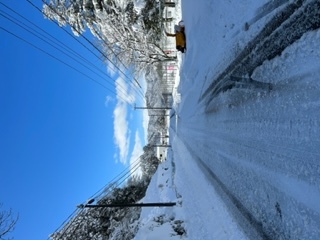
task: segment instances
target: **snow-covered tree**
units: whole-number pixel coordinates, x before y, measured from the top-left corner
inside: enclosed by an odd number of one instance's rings
[[[72,30],[75,35],[81,35],[88,27],[93,35],[97,37],[100,41],[101,49],[106,60],[112,60],[120,66],[126,68],[130,66],[138,72],[149,65],[172,58],[165,53],[161,47],[160,43],[160,39],[162,35],[161,26],[161,7],[160,2],[146,0],[144,8],[141,9],[140,13],[136,10],[133,0],[116,1],[112,0],[46,0],[43,6],[43,12],[46,17],[50,19],[58,22],[60,26],[70,25]]]
[[[50,235],[51,239],[69,240],[96,239],[113,239],[115,240],[132,239],[138,229],[138,225],[137,222],[140,216],[141,208],[139,207],[102,207],[100,208],[83,208],[68,222],[58,231]],[[125,186],[115,188],[96,202],[99,205],[133,203],[137,202],[144,197],[149,182],[143,181],[139,179],[131,179]]]

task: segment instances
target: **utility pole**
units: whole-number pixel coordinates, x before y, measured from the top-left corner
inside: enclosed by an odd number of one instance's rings
[[[171,147],[171,145],[161,144],[153,144],[155,145],[151,145],[151,147]]]
[[[138,109],[145,109],[160,110],[170,110],[173,108],[169,107],[139,107],[135,106],[134,108],[135,110]]]
[[[128,203],[110,204],[98,204],[94,205],[86,204],[81,204],[76,207],[81,208],[102,208],[109,207],[113,208],[118,207],[122,208],[125,207],[172,207],[176,205],[176,203],[174,202],[166,202],[164,203]]]

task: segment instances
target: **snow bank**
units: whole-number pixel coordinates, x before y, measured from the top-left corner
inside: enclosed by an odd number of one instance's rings
[[[170,149],[168,152],[167,160],[160,165],[149,186],[145,197],[141,202],[175,202],[178,204],[174,207],[152,208],[144,208],[141,213],[139,231],[135,238],[136,240],[175,239],[247,239],[231,216],[211,184],[207,180],[197,165],[192,159],[192,157],[181,141],[175,137],[175,132],[171,131],[172,142],[174,153]]]

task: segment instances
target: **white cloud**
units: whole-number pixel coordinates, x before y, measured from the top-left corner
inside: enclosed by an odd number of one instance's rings
[[[114,64],[109,61],[106,61],[107,68],[107,72],[110,77],[114,77],[118,72],[118,71]]]
[[[148,141],[148,130],[149,118],[148,111],[143,111],[143,117],[142,115],[143,119],[142,124],[144,132],[144,142],[147,143]]]
[[[128,127],[127,114],[127,98],[126,93],[128,88],[126,82],[122,79],[124,78],[119,77],[115,82],[116,85],[117,101],[114,111],[113,116],[114,114],[114,137],[115,143],[119,150],[119,159],[121,163],[126,164],[126,162],[128,154],[130,134],[130,131]]]
[[[137,131],[136,130],[135,137],[135,144],[131,155],[130,162],[130,166],[131,172],[135,171],[134,172],[135,175],[140,176],[142,175],[141,167],[135,168],[137,165],[139,161],[139,159],[143,152],[143,148],[141,142],[141,140],[139,136],[139,132]]]
[[[114,114],[114,135],[115,143],[119,150],[119,159],[121,163],[126,164],[127,160],[130,143],[130,138],[131,132],[129,128],[128,118],[128,104],[132,104],[136,100],[132,86],[133,85],[125,81],[123,76],[120,76],[115,82],[116,87],[117,101],[114,111],[113,116]]]
[[[133,90],[131,86],[132,86],[132,84],[125,81],[123,76],[120,76],[115,82],[116,87],[117,99],[120,102],[126,102],[130,104],[134,103],[136,98]]]
[[[125,164],[127,158],[129,145],[130,131],[128,128],[128,123],[126,118],[127,114],[127,108],[126,103],[119,101],[118,101],[114,110],[114,137],[115,143],[119,150],[119,159],[121,163]]]
[[[142,126],[144,133],[143,131],[144,137],[144,144],[148,142],[148,130],[149,118],[148,111],[146,110],[142,111],[140,111],[142,115]],[[138,80],[142,88],[142,91],[145,96],[147,88],[145,77],[145,75],[142,75]],[[145,103],[144,99],[139,98],[138,100],[140,100],[138,104],[144,106],[145,104]]]

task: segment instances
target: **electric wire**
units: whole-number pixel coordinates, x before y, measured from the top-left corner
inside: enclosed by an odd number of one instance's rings
[[[100,197],[103,193],[107,192],[108,193],[103,196],[106,196],[109,192],[109,190],[119,186],[126,180],[134,174],[139,168],[141,163],[140,161],[140,157],[137,158],[137,159],[133,161],[130,165],[123,170],[100,189],[95,193],[87,199],[91,199],[93,198],[95,199]],[[68,217],[54,232],[56,232],[60,229],[73,217],[81,213],[83,209],[79,210],[79,208],[76,208]],[[59,238],[61,239],[63,235],[67,232],[68,229],[66,229]],[[74,219],[67,228],[69,228],[76,219]],[[126,177],[125,178],[126,175],[130,175]],[[82,203],[85,204],[86,202]]]
[[[16,34],[15,34],[7,29],[4,28],[0,26],[0,29],[8,33],[21,40],[35,48],[45,53],[51,57],[59,61],[76,70],[76,69],[71,66],[63,61],[60,60],[51,54],[36,46],[30,42],[25,39],[24,39]],[[126,173],[118,179],[118,181],[122,179],[123,178],[123,180],[117,184],[117,186],[121,185],[127,178],[124,177],[129,173]],[[139,164],[134,165],[136,166],[130,167],[130,172],[133,173],[139,168]],[[31,33],[31,32],[24,27],[23,27],[2,14],[0,14],[1,15],[11,21],[18,25],[27,31]],[[69,218],[77,212],[77,210],[75,210],[69,217]],[[51,44],[46,41],[42,39],[42,40],[46,42],[52,46],[52,44]],[[84,75],[85,75],[88,77],[85,73]],[[2,13],[3,11],[0,10]],[[130,177],[130,176],[131,175],[127,176]],[[92,78],[91,80],[93,80]]]
[[[54,36],[43,29],[35,24],[31,21],[13,9],[3,3],[0,2],[0,4],[17,15],[21,18],[23,19],[29,23],[33,26],[41,31],[47,35],[50,36],[51,39],[55,41],[57,45],[58,45],[66,50],[71,53],[71,52],[75,54],[78,57],[89,63],[91,63],[75,51],[69,47],[67,46]],[[42,36],[44,36],[44,35],[35,30],[33,30]],[[23,24],[23,23],[15,18],[14,19],[16,20]],[[93,50],[92,53],[93,54],[94,54]],[[27,26],[26,24],[23,25]],[[96,57],[98,57],[97,55]]]
[[[122,182],[123,183],[130,178],[133,174],[135,172],[139,169],[140,165],[140,162],[136,165],[132,169],[130,165],[129,175],[121,181],[119,182],[117,182],[116,186],[112,185],[112,188],[121,186]],[[64,232],[63,232],[59,238],[59,239],[63,239],[62,238],[69,228],[71,225],[72,227],[73,222],[75,222],[77,218],[85,210],[83,207],[77,214],[72,222],[68,223],[68,225]],[[72,232],[71,235],[73,235],[78,229],[81,225],[85,219],[84,219],[78,223],[76,227]],[[104,195],[104,197],[108,195],[109,191],[108,193]],[[122,179],[124,177],[121,177],[118,181]]]
[[[104,53],[92,43],[89,39],[82,35],[83,34],[78,33],[82,38],[92,46],[103,56],[108,59],[111,64],[112,70],[115,71],[117,70],[123,74],[129,81],[130,77],[128,76],[120,69],[110,60],[106,57]],[[52,22],[54,23],[61,29],[66,33],[72,38],[80,44],[95,56],[101,61],[100,57],[97,55],[90,49],[80,41],[73,35],[65,29],[60,26],[57,22],[53,21]],[[42,14],[43,14],[40,8],[33,4],[31,1],[27,0],[26,0],[28,3]],[[145,102],[145,98],[141,90],[137,90],[136,88],[133,88],[142,98]],[[44,2],[43,3],[50,7],[51,10],[52,8]],[[63,18],[64,17],[60,16],[58,13],[56,14]],[[54,9],[53,10],[54,12]]]
[[[1,6],[2,5],[29,23],[47,35],[50,36],[51,39],[55,41],[58,46],[64,49],[70,53],[71,53],[77,57],[81,58],[84,61],[94,67],[99,71],[106,75],[109,79],[110,76],[108,75],[100,69],[94,64],[89,61],[74,50],[67,46],[62,42],[54,36],[35,24],[31,21],[13,9],[6,5],[0,2]],[[88,50],[100,60],[101,60],[94,52],[89,49],[86,50]],[[17,21],[18,21],[22,24],[30,28],[30,27],[20,21],[15,18],[13,18]],[[44,37],[44,35],[33,29],[33,31],[37,32],[40,35]],[[70,33],[68,32],[67,32],[68,34]]]
[[[112,48],[108,46],[108,43],[107,45],[106,41],[102,35],[101,37],[101,34],[99,32],[95,31],[95,33],[106,45],[113,54],[116,55],[116,54]],[[128,68],[123,62],[120,58],[118,60],[122,65],[125,69],[129,69]],[[133,77],[135,81],[141,89],[141,86],[138,81],[135,77]],[[114,29],[114,28],[112,25],[111,27]]]
[[[40,33],[33,29],[29,30],[31,28],[9,14],[4,12],[0,9],[0,15],[18,26],[33,35],[49,45],[60,52],[64,54],[87,69],[95,74],[101,78],[105,81],[110,85],[113,86],[113,80],[110,76],[105,73],[100,69],[90,62],[86,60],[86,62],[92,65],[105,75],[107,78],[111,80],[111,82],[106,80],[103,76],[92,69],[87,67],[84,63],[81,62],[76,58],[55,46],[50,42],[49,41],[47,37]],[[125,95],[129,96],[129,97],[133,98],[133,96],[127,95],[124,88],[120,85],[115,84],[118,86],[118,91]],[[39,34],[44,37],[39,36],[33,32],[31,31],[35,31]],[[72,50],[71,54],[75,55],[74,51]],[[133,99],[129,99],[130,101],[128,102],[132,102]],[[7,16],[3,15],[6,14]],[[1,3],[0,3],[0,4],[4,5]]]
[[[15,34],[8,30],[0,26],[0,29],[8,33],[25,42],[35,48],[47,54],[55,59],[59,61],[61,61],[61,60],[39,48],[31,43]],[[71,213],[69,217],[65,220],[59,228],[65,224],[72,216],[76,215],[75,219],[73,220],[75,221],[77,216],[84,210],[80,210],[80,212],[77,208],[73,213]],[[77,70],[73,68],[73,67],[62,61],[62,63],[63,63],[77,71]],[[118,186],[124,182],[127,178],[123,180],[118,184],[115,186]],[[133,172],[132,173],[136,171],[138,168],[139,167],[135,167]],[[104,86],[97,82],[93,79],[90,80],[92,80],[104,87]],[[71,222],[69,226],[73,225],[72,224],[72,222]],[[66,232],[68,228],[67,226],[67,229],[63,232]],[[65,234],[63,233],[60,238]],[[82,73],[83,74],[86,76],[86,74]],[[126,172],[126,174],[124,176],[128,174]],[[127,176],[130,177],[130,176],[131,175]]]
[[[27,40],[21,37],[7,29],[0,26],[0,29],[4,31],[22,41],[28,44],[34,48],[42,52],[61,63],[72,69],[82,75],[86,77],[97,84],[109,91],[115,95],[120,99],[125,102],[131,103],[127,101],[129,100],[125,98],[115,92],[115,91],[108,87],[104,85],[87,74],[73,66],[65,61],[62,60],[50,53],[43,49],[39,47]],[[123,92],[126,95],[120,88],[119,91]],[[0,12],[0,16],[2,15]]]
[[[127,167],[125,174],[119,175],[113,179],[117,178],[116,184],[110,184],[111,181],[107,184],[105,186],[102,190],[103,192],[99,194],[99,195],[94,198],[96,198],[102,195],[102,194],[107,191],[105,190],[107,186],[111,186],[107,189],[110,190],[109,188],[113,188],[111,190],[116,187],[118,187],[132,176],[139,168],[141,163],[140,161],[140,157],[139,157],[134,161],[133,168],[131,165]],[[63,222],[66,223],[74,215],[74,219],[70,222],[67,223],[67,227],[62,233],[59,237],[59,239],[63,239],[62,238],[67,232],[69,228],[70,228],[80,215],[86,209],[82,208],[77,214],[77,210],[76,209],[73,213],[75,214],[70,215],[68,219]],[[83,219],[77,224],[76,228],[72,231],[71,235],[73,235],[78,229],[81,226],[82,222],[86,219]],[[104,196],[104,197],[108,195],[110,192],[109,190]],[[62,225],[60,225],[60,227],[54,232],[57,232]],[[95,197],[93,196],[88,199]],[[126,170],[122,171],[123,172]]]
[[[34,48],[44,53],[54,59],[58,61],[67,66],[75,71],[91,80],[102,87],[115,94],[116,96],[116,93],[111,89],[105,86],[96,80],[85,73],[77,69],[71,65],[64,61],[58,58],[44,50],[38,47],[29,41],[19,36],[7,29],[0,26],[0,29],[15,37],[28,44]],[[127,101],[126,100],[122,98],[123,101]],[[121,98],[121,96],[117,96],[120,98]]]
[[[61,52],[76,62],[84,67],[98,76],[104,80],[105,80],[102,75],[99,74],[93,70],[89,68],[84,64],[75,58],[64,52],[51,44],[51,43],[44,39],[36,35],[35,35],[30,31],[19,24],[8,18],[1,13],[2,12],[0,9],[0,16],[2,16],[6,18],[10,21],[16,24],[27,31],[28,32],[39,38],[39,39],[43,41],[57,50]],[[126,95],[126,93],[122,88],[124,87],[120,86],[119,87],[118,91],[119,91]],[[109,85],[113,86],[112,82],[106,81]],[[107,77],[111,79],[109,76]],[[130,95],[129,96],[130,98]]]
[[[74,68],[74,67],[67,63],[61,60],[49,53],[33,44],[27,40],[8,30],[0,26],[0,29],[10,34],[24,42],[41,51],[60,62],[66,65],[76,71],[82,74],[90,79],[108,90],[114,92],[108,88],[107,88],[84,73]],[[134,173],[139,169],[140,165],[140,158],[136,159],[137,163],[130,166],[130,170],[119,177],[117,181],[118,183],[116,186],[119,186],[125,181]],[[62,225],[66,223],[66,221],[72,217],[75,213],[78,212],[77,209],[72,213],[71,213],[67,220],[62,223]],[[53,45],[45,40],[42,39],[38,36],[36,36],[50,45],[54,47]],[[1,15],[11,21],[14,22],[7,17],[2,14],[0,14]],[[23,28],[27,31],[31,33],[30,31],[18,24],[19,26]],[[103,191],[107,190],[104,186]],[[103,192],[98,195],[99,198]],[[112,187],[114,187],[115,186],[113,183]],[[2,13],[3,11],[0,10]],[[62,50],[57,49],[60,51]],[[126,177],[124,176],[129,175]],[[123,180],[120,179],[124,178],[123,179]]]
[[[75,31],[88,43],[94,48],[106,59],[121,73],[129,80],[130,79],[132,79],[118,67],[116,65],[105,53],[96,46],[86,37],[70,25],[71,28]],[[53,11],[66,22],[65,18],[58,13],[57,13],[55,9],[43,0],[41,1]],[[25,0],[30,4],[42,14],[44,14],[43,13],[40,8],[33,4],[30,0]],[[141,91],[142,90],[136,90],[138,89],[134,88],[143,99],[145,102],[145,97]],[[72,34],[69,33],[69,35],[77,41],[79,41],[79,40],[75,38]],[[141,88],[141,86],[137,80],[135,79],[134,79],[137,84],[138,84],[139,88]],[[55,21],[51,21],[53,22],[61,28],[57,22]],[[66,30],[63,28],[62,28],[62,29]]]
[[[106,185],[91,196],[90,197],[89,199],[93,198],[97,198],[101,196],[103,193],[104,192],[109,189],[109,185],[111,189],[112,188],[115,186],[119,186],[119,184],[115,184],[113,183],[117,183],[123,178],[127,179],[127,178],[131,176],[126,177],[126,175],[132,175],[135,171],[132,170],[137,168],[138,165],[139,167],[141,163],[140,161],[140,157],[139,157],[134,161],[126,168],[120,173],[115,177],[109,181]]]

